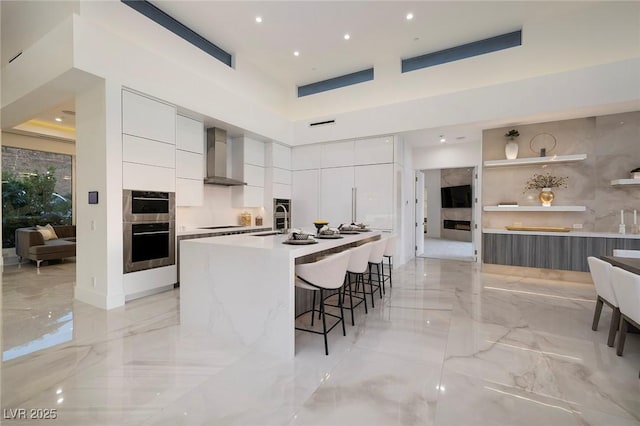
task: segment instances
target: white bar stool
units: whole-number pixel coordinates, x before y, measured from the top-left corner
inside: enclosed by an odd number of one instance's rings
[[[342,302],[339,297],[340,316],[326,313],[324,303],[324,290],[333,290],[341,288],[345,280],[345,275],[350,257],[350,249],[342,252],[325,257],[318,261],[311,263],[296,265],[295,269],[296,273],[296,277],[295,286],[301,288],[313,291],[313,304],[312,309],[298,315],[296,318],[311,312],[311,324],[313,327],[315,312],[315,300],[316,292],[320,291],[320,313],[323,325],[323,332],[308,329],[296,327],[296,330],[305,331],[317,334],[322,334],[324,338],[325,354],[328,355],[327,335],[337,324],[342,323],[343,335],[346,335]],[[330,316],[339,319],[327,331],[326,316]]]
[[[359,284],[362,283],[364,289],[364,273],[367,271],[368,263],[372,247],[373,246],[369,243],[350,249],[351,254],[347,270],[347,284],[343,290],[343,301],[346,294],[346,290],[348,287],[350,304],[346,309],[350,309],[352,326],[355,326],[353,309],[364,302],[365,313],[368,313],[368,309],[366,301],[366,294],[361,297],[353,295],[351,284],[352,284],[352,276],[355,276],[356,291]],[[359,299],[355,306],[353,303],[353,298]]]
[[[632,324],[636,327],[640,328],[640,275],[634,274],[620,268],[614,267],[612,271],[612,285],[617,298],[619,302],[619,309],[621,313],[620,324],[620,331],[616,351],[617,355],[622,356],[627,332],[628,324]]]
[[[613,347],[620,317],[620,311],[618,307],[618,300],[612,286],[611,279],[611,272],[613,268],[611,264],[592,256],[587,258],[590,271],[597,293],[597,299],[592,326],[592,330],[597,330],[599,320],[604,302],[613,309],[608,338],[608,346]]]
[[[388,279],[390,284],[390,288],[392,288],[392,259],[395,252],[396,247],[397,235],[393,234],[386,239],[387,243],[384,252],[383,256],[388,259],[388,267],[389,271],[387,276],[384,273],[384,262],[383,265],[383,288],[384,286],[384,280]]]
[[[384,251],[386,247],[386,239],[382,239],[369,243],[371,246],[371,252],[368,261],[368,274],[372,306],[375,307],[374,296],[375,291],[378,291],[380,297],[382,300],[382,294],[384,290],[382,278],[382,271],[381,267],[383,260]],[[377,284],[376,289],[374,289],[373,279],[372,281],[373,266],[376,266]]]

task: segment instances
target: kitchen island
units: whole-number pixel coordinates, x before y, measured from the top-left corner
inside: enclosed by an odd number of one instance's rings
[[[266,352],[293,359],[295,351],[295,289],[294,284],[296,264],[312,261],[316,256],[339,251],[380,238],[381,232],[372,231],[353,235],[345,235],[340,239],[322,239],[317,244],[301,245],[282,244],[288,236],[274,233],[234,235],[180,241],[180,317],[182,326],[204,330],[220,338],[221,343],[233,347],[238,346]]]

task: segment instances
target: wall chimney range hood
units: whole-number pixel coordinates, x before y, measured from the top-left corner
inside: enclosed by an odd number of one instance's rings
[[[226,130],[215,128],[207,128],[207,151],[206,155],[207,173],[204,183],[207,184],[229,186],[247,185],[245,182],[227,177],[227,134]]]

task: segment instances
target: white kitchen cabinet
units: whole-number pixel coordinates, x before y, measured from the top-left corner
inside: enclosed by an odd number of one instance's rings
[[[123,162],[123,189],[174,192],[176,184],[175,169],[134,163]]]
[[[277,168],[274,167],[272,171],[272,177],[273,183],[277,183],[291,185],[292,178],[291,177],[291,171]]]
[[[122,130],[124,134],[132,135],[166,143],[175,144],[176,136],[176,110],[174,106],[140,95],[124,90],[122,90]]]
[[[175,168],[176,157],[175,146],[170,144],[124,134],[123,137],[123,161],[133,163],[143,164],[162,167]]]
[[[350,224],[354,219],[354,205],[353,201],[354,189],[354,166],[349,167],[338,167],[323,169],[320,171],[319,200],[319,219],[328,221],[332,227],[336,227],[343,223]]]
[[[357,166],[354,169],[354,183],[356,188],[355,201],[355,213],[357,223],[364,223],[375,229],[393,229],[394,174],[394,168],[393,164],[381,164],[377,165]]]
[[[318,220],[318,214],[319,169],[295,171],[293,171],[293,179],[291,199],[292,205],[291,227],[304,228],[309,230],[313,230],[313,221]]]
[[[176,150],[176,178],[185,178],[203,181],[204,176],[203,167],[203,156],[200,154],[180,150]]]
[[[200,154],[204,154],[204,126],[202,122],[186,117],[178,115],[176,123],[176,149]]]
[[[273,183],[272,188],[272,194],[273,198],[286,199],[291,199],[292,195],[292,186],[287,184]]]
[[[245,137],[243,138],[244,150],[244,163],[263,167],[265,166],[265,146],[263,142],[258,141]]]
[[[249,164],[243,164],[244,171],[243,176],[243,181],[246,182],[248,186],[265,187],[265,167],[256,166]]]
[[[354,148],[354,162],[351,164],[360,165],[390,163],[394,163],[394,139],[391,135],[387,137],[384,137],[356,140]]]
[[[175,198],[176,206],[199,206],[203,205],[204,191],[203,179],[193,180],[195,179],[176,178],[176,193]]]
[[[245,186],[236,186],[232,187],[232,206],[235,208],[254,207],[265,207],[264,195],[265,175],[265,147],[264,143],[245,137],[240,137],[232,140],[231,144],[232,154],[232,177],[247,183]]]
[[[272,167],[287,170],[291,170],[291,148],[277,143],[271,143],[271,149]]]
[[[317,169],[321,167],[321,148],[319,144],[314,144],[312,145],[299,146],[292,148],[291,152],[292,166],[291,170],[302,170]]]
[[[355,164],[354,159],[354,141],[342,141],[340,142],[335,142],[323,144],[321,146],[321,167],[325,168],[347,166],[351,166]]]

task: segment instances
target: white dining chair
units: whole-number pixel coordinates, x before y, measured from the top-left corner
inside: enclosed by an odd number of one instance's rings
[[[636,258],[640,258],[640,250],[634,250],[618,249],[614,249],[613,252],[613,256],[616,257]]]
[[[592,330],[597,330],[603,304],[610,306],[613,310],[609,331],[608,340],[607,342],[608,346],[613,347],[620,316],[620,312],[617,299],[611,283],[611,271],[614,267],[609,263],[591,256],[587,258],[590,271],[597,293],[597,299],[592,326]]]
[[[612,283],[614,291],[619,302],[619,307],[621,315],[620,320],[620,329],[616,351],[617,355],[622,356],[628,327],[631,324],[636,327],[640,328],[640,275],[615,267],[612,271]]]

